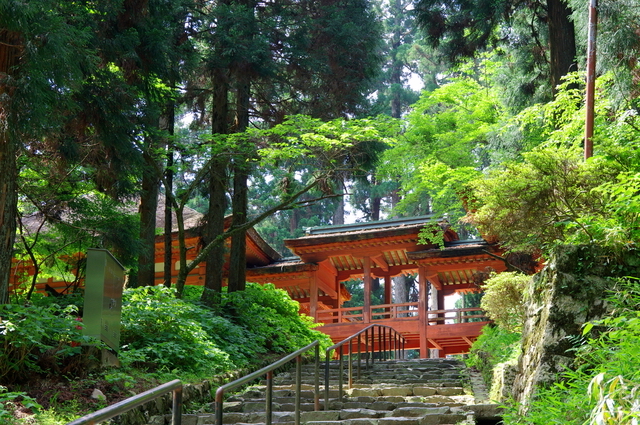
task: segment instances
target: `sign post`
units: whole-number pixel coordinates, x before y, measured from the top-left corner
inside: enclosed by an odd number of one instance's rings
[[[99,249],[88,249],[87,256],[83,317],[84,329],[84,335],[99,339],[108,345],[116,354],[119,350],[122,298],[125,274],[125,269],[107,250]],[[117,357],[108,350],[102,350],[102,365],[118,365]]]

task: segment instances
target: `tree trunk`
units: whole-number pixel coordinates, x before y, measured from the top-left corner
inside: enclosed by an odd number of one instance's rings
[[[338,196],[335,201],[336,207],[333,216],[333,225],[341,225],[345,223],[345,194],[341,195],[343,196]],[[336,185],[337,191],[341,191],[344,187],[344,176],[339,172],[335,175],[335,179],[334,181]]]
[[[2,170],[2,179],[0,179],[0,304],[5,304],[9,302],[9,284],[13,254],[13,248],[16,232],[17,192],[17,182],[16,149],[15,144],[11,141],[7,130],[4,126],[0,126],[0,170]]]
[[[402,25],[402,18],[401,16],[402,6],[398,0],[394,2],[394,9],[396,12],[393,17],[394,23],[394,32],[391,36],[391,61],[389,74],[390,92],[390,97],[391,117],[401,119],[402,111],[402,98],[401,94],[402,84],[402,74],[404,63],[398,57],[400,45],[402,44],[400,31],[406,30]]]
[[[209,209],[207,215],[207,228],[205,232],[205,243],[209,243],[224,232],[224,221],[227,205],[226,193],[227,183],[227,171],[228,165],[221,152],[217,152],[217,159],[211,163],[209,178]],[[205,287],[201,299],[206,305],[213,306],[219,303],[223,285],[223,269],[225,261],[225,244],[220,244],[213,248],[206,258],[206,264]],[[213,87],[212,130],[213,134],[228,134],[229,105],[228,96],[229,87],[226,72],[217,67],[213,72]]]
[[[245,224],[247,220],[248,198],[248,183],[250,158],[251,154],[247,152],[242,152],[234,158],[233,169],[232,228]],[[246,230],[234,234],[231,238],[231,244],[228,288],[229,292],[245,290],[246,285]],[[249,122],[250,79],[246,70],[241,68],[237,86],[237,132],[243,132],[247,129]]]
[[[370,201],[371,201],[371,213],[370,218],[372,221],[376,221],[380,220],[380,214],[382,198],[379,196],[372,195],[379,192],[376,189],[379,185],[378,179],[376,177],[375,172],[373,172],[371,180],[371,188],[370,192],[372,193]]]
[[[564,0],[547,0],[549,38],[551,81],[554,97],[557,92],[557,87],[561,82],[561,78],[570,72],[577,70],[576,57],[575,31],[573,22],[570,18],[572,12]]]
[[[372,205],[371,206],[371,219],[372,221],[376,221],[380,220],[380,214],[382,197],[376,197],[374,196],[371,201]]]
[[[15,143],[10,134],[10,123],[11,98],[13,94],[13,88],[7,85],[7,78],[12,75],[14,68],[18,63],[20,51],[20,39],[19,34],[0,29],[0,97],[4,99],[0,104],[0,169],[2,173],[0,180],[0,304],[5,304],[9,302],[9,284],[16,231],[17,205],[17,166],[16,162],[17,148]]]
[[[163,270],[163,277],[165,287],[171,287],[171,283],[173,271],[173,258],[172,235],[173,231],[172,214],[172,207],[169,195],[165,196],[164,213],[165,218],[164,227],[164,256],[163,261],[164,265]],[[173,194],[173,178],[174,174],[172,168],[174,163],[173,158],[173,147],[170,142],[167,147],[167,155],[165,175],[165,194]],[[175,117],[172,113],[172,123]],[[173,124],[171,133],[173,135]]]
[[[144,155],[146,164],[143,171],[142,182],[141,201],[139,210],[140,216],[140,233],[141,249],[138,258],[138,265],[137,280],[136,284],[131,286],[154,286],[155,282],[155,234],[159,187],[159,181],[155,165],[155,159],[148,153]],[[148,144],[151,149],[156,143],[151,139]]]
[[[210,243],[218,236],[224,232],[224,221],[227,202],[226,197],[227,176],[226,172],[227,168],[226,160],[225,162],[220,155],[218,161],[212,161],[210,170],[209,181],[209,209],[207,215],[207,226],[205,238],[206,244]],[[225,244],[222,243],[213,248],[206,258],[206,272],[204,286],[205,287],[201,299],[206,305],[213,306],[219,303],[223,285],[223,275]]]

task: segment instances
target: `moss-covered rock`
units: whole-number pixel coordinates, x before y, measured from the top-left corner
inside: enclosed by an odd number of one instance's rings
[[[559,375],[566,367],[571,365],[573,357],[572,351],[580,337],[582,324],[602,317],[608,308],[603,300],[606,291],[611,285],[611,278],[624,272],[625,267],[621,263],[621,258],[610,254],[605,250],[596,246],[566,246],[557,250],[545,268],[531,282],[525,295],[526,310],[522,341],[522,350],[518,364],[518,369],[513,389],[513,397],[525,410],[536,388],[557,381]]]

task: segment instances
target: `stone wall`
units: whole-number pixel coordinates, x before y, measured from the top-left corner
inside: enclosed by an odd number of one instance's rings
[[[493,375],[490,392],[490,401],[497,403],[505,403],[509,402],[513,393],[513,386],[518,368],[518,364],[516,358],[496,365],[493,370]]]
[[[585,323],[602,317],[606,310],[606,306],[603,300],[606,290],[612,282],[607,277],[615,274],[617,260],[606,254],[604,250],[594,246],[566,246],[558,250],[548,264],[532,281],[525,295],[526,308],[525,321],[523,328],[522,352],[519,359],[513,390],[514,399],[520,404],[522,412],[526,411],[528,403],[537,387],[557,381],[565,366],[569,366],[572,361],[572,353],[570,349],[575,347],[577,339],[581,336],[581,327]]]
[[[139,425],[148,424],[151,417],[158,415],[164,415],[172,411],[172,392],[158,398],[143,405],[133,409],[113,419],[110,423],[121,425]],[[185,384],[183,387],[183,403],[184,407],[197,406],[213,402],[212,391],[212,386],[209,381],[205,381],[199,384]]]

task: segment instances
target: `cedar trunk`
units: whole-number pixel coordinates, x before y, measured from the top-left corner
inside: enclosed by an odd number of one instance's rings
[[[142,178],[142,185],[140,209],[140,233],[141,247],[138,258],[137,286],[153,286],[155,283],[155,239],[156,217],[158,202],[159,184],[159,180],[156,173],[155,160],[150,154],[144,155],[146,163]]]
[[[247,221],[248,199],[248,185],[250,154],[246,152],[241,152],[234,159],[233,170],[232,224],[232,228],[244,225]],[[231,236],[231,246],[229,266],[228,292],[243,291],[246,287],[246,231],[239,231]],[[247,129],[249,122],[250,78],[246,68],[241,67],[237,85],[237,132],[242,132]]]
[[[20,50],[20,38],[18,34],[0,28],[0,97],[4,98],[0,106],[0,169],[2,173],[0,180],[0,304],[5,304],[9,302],[9,284],[13,254],[13,248],[16,231],[17,205],[17,169],[16,160],[17,148],[15,142],[11,136],[10,126],[11,104],[13,89],[9,80],[13,75],[15,68],[19,61]]]
[[[205,242],[209,243],[224,232],[224,221],[227,204],[226,196],[227,178],[227,162],[221,152],[217,152],[211,163],[209,178],[209,207],[207,215],[207,222],[205,232]],[[228,77],[226,71],[220,68],[214,68],[213,74],[212,134],[228,134],[229,105],[228,94],[229,90]],[[212,306],[219,303],[223,285],[223,269],[225,261],[225,244],[220,244],[211,250],[206,259],[206,271],[202,301],[208,305]]]
[[[551,80],[554,97],[557,92],[557,87],[561,82],[561,78],[570,72],[577,70],[576,57],[575,31],[573,22],[570,18],[572,12],[564,0],[547,0],[549,40]]]

